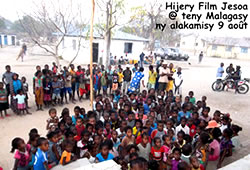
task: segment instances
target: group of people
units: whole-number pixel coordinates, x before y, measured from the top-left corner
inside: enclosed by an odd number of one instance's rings
[[[86,112],[84,107],[76,106],[72,113],[69,108],[64,108],[59,116],[55,108],[50,108],[48,113],[49,117],[46,122],[48,133],[46,137],[41,137],[36,129],[31,129],[29,135],[29,141],[25,142],[21,137],[14,138],[12,142],[12,152],[15,153],[15,160],[14,169],[31,169],[38,170],[49,169],[59,164],[65,165],[82,158],[87,158],[92,163],[101,162],[112,159],[121,165],[122,169],[170,169],[174,170],[181,169],[187,170],[194,169],[214,169],[221,167],[224,159],[232,155],[240,147],[240,143],[238,134],[242,129],[240,126],[233,124],[229,114],[224,114],[217,110],[210,114],[210,108],[207,104],[207,99],[205,95],[198,101],[194,96],[194,92],[190,91],[184,98],[179,95],[174,95],[172,90],[166,91],[170,80],[166,84],[160,80],[156,91],[154,85],[148,90],[137,91],[132,89],[129,92],[133,79],[128,88],[128,93],[121,94],[116,90],[109,95],[98,94],[98,87],[97,89],[93,109]],[[171,73],[165,73],[159,70],[160,78]],[[135,72],[134,77],[143,72],[142,67],[140,70]],[[98,76],[98,68],[93,75]],[[166,63],[162,63],[163,70]]]
[[[121,65],[113,67],[109,66],[106,70],[103,64],[100,68],[95,64],[92,71],[93,73],[93,84],[94,96],[102,93],[104,96],[108,96],[108,94],[112,94],[116,96],[122,94],[128,94],[134,92],[139,93],[142,88],[141,87],[149,89],[154,89],[159,92],[166,89],[166,91],[174,90],[175,94],[181,95],[181,86],[183,81],[182,76],[181,68],[175,69],[173,63],[169,63],[169,68],[166,62],[161,61],[157,66],[155,70],[151,64],[149,67],[149,74],[147,84],[147,88],[144,83],[145,79],[144,68],[135,64],[132,70],[128,64],[123,69]],[[70,101],[74,103],[77,97],[80,101],[84,98],[89,98],[90,92],[90,65],[85,69],[79,65],[76,69],[72,63],[69,67],[65,66],[60,72],[57,65],[53,62],[51,70],[47,64],[42,69],[41,66],[36,66],[36,71],[33,78],[33,89],[32,91],[35,96],[35,102],[38,110],[43,110],[44,106],[48,108],[51,106],[62,105]],[[14,113],[21,115],[26,113],[31,114],[28,110],[29,106],[28,101],[30,94],[29,85],[27,82],[26,77],[19,78],[18,74],[11,71],[11,67],[7,64],[6,71],[2,77],[2,81],[0,84],[0,93],[1,99],[0,103],[1,119],[5,116],[9,116],[6,111],[9,107],[9,104]]]
[[[36,71],[33,78],[33,93],[35,96],[35,102],[38,110],[43,110],[44,106],[48,108],[51,106],[60,105],[64,103],[68,103],[69,100],[75,103],[77,94],[79,100],[83,100],[84,94],[88,99],[90,88],[90,74],[89,69],[85,71],[85,69],[78,66],[76,71],[73,64],[70,65],[70,69],[64,67],[62,71],[59,72],[57,66],[54,62],[51,70],[48,65],[45,65],[43,69],[39,66],[36,66]],[[18,74],[11,71],[11,67],[7,64],[6,71],[2,77],[2,82],[0,82],[0,108],[1,118],[5,116],[9,116],[6,111],[10,106],[14,113],[18,115],[26,114],[32,114],[28,111],[29,107],[28,101],[30,94],[29,85],[26,80],[26,77],[21,77],[21,80]]]
[[[25,142],[22,138],[17,137],[12,140],[12,150],[15,160],[14,169],[23,170],[30,169],[39,170],[50,169],[59,164],[65,165],[82,158],[88,158],[91,163],[101,162],[112,159],[121,165],[122,169],[140,170],[153,169],[191,170],[214,169],[221,167],[225,158],[230,156],[241,146],[238,134],[242,129],[240,126],[233,124],[229,114],[225,114],[217,110],[211,115],[206,96],[202,96],[201,100],[196,100],[193,90],[189,92],[187,96],[182,96],[181,87],[183,81],[180,67],[176,71],[173,65],[162,61],[155,69],[150,64],[147,86],[146,90],[144,82],[144,69],[136,64],[131,70],[127,64],[124,70],[120,65],[114,68],[110,66],[106,69],[102,65],[100,69],[96,64],[93,68],[93,84],[95,100],[93,104],[93,109],[87,111],[79,106],[75,106],[73,112],[65,106],[59,117],[56,109],[51,106],[60,105],[68,102],[68,95],[71,102],[75,102],[77,96],[79,100],[89,95],[90,68],[85,69],[78,65],[76,72],[72,63],[69,69],[65,66],[61,73],[54,62],[52,69],[46,64],[43,69],[37,65],[33,83],[33,91],[35,95],[37,110],[42,110],[44,105],[49,108],[48,113],[49,117],[46,122],[47,136],[42,138],[36,129],[31,129],[29,135],[29,141]],[[0,101],[1,111],[8,109],[8,96],[11,96],[11,108],[18,114],[28,110],[28,87],[25,76],[19,79],[17,74],[11,72],[10,66],[6,66],[6,71],[3,76],[3,83],[0,83]]]

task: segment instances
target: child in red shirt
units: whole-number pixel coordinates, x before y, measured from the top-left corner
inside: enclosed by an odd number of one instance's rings
[[[196,125],[195,127],[193,118],[190,118],[188,121],[187,127],[188,126],[190,130],[190,131],[189,135],[193,138],[195,136],[196,132]]]
[[[81,140],[81,135],[85,128],[83,124],[83,119],[80,117],[78,117],[76,121],[76,127],[77,135],[73,138],[77,141]]]
[[[163,157],[164,149],[162,145],[161,144],[161,139],[159,137],[155,137],[154,140],[154,145],[151,149],[151,153],[152,159],[157,161],[157,162],[161,161]]]

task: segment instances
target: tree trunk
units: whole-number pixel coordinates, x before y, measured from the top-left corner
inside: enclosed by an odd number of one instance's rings
[[[58,54],[58,47],[55,47],[55,55],[54,55],[56,62],[56,64],[60,72],[62,70],[61,67]]]
[[[155,37],[153,31],[151,31],[150,34],[149,38],[150,36],[149,49],[151,51],[153,51],[155,46]]]
[[[111,40],[111,31],[107,31],[106,35],[105,36],[105,46],[106,48],[104,57],[106,58],[102,60],[104,61],[103,64],[105,64],[106,67],[108,67],[110,63],[110,54]]]

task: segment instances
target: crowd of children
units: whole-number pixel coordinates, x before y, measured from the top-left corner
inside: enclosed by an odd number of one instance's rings
[[[221,167],[225,158],[231,156],[240,146],[238,133],[243,129],[237,125],[233,124],[229,114],[224,114],[217,110],[212,114],[210,114],[210,108],[206,102],[207,98],[203,95],[202,99],[197,101],[192,91],[183,99],[179,96],[174,96],[172,90],[167,93],[163,91],[156,93],[154,89],[137,94],[133,93],[121,95],[116,100],[114,96],[106,97],[100,94],[96,95],[94,109],[86,112],[84,108],[76,106],[72,113],[68,108],[64,108],[59,116],[55,108],[50,108],[46,127],[48,131],[46,138],[39,136],[37,129],[32,129],[29,134],[29,140],[26,144],[23,139],[19,138],[12,139],[12,152],[15,152],[15,169],[31,169],[38,170],[49,169],[59,164],[65,165],[82,158],[88,158],[91,163],[101,162],[112,159],[122,166],[122,169],[154,169],[191,170],[215,169]]]
[[[41,137],[36,129],[31,129],[27,143],[20,137],[13,139],[11,152],[15,153],[15,160],[14,169],[22,170],[31,169],[37,170],[50,169],[59,164],[65,165],[82,158],[88,158],[90,162],[95,163],[113,159],[125,169],[176,169],[190,170],[214,169],[221,167],[225,157],[232,156],[233,152],[241,146],[238,135],[242,128],[237,125],[233,124],[229,114],[224,114],[217,110],[211,115],[206,96],[197,101],[192,90],[186,97],[182,96],[181,86],[183,81],[180,67],[176,71],[171,63],[168,68],[166,62],[161,62],[154,71],[153,66],[149,66],[149,73],[147,86],[148,90],[140,89],[140,85],[144,85],[144,69],[135,64],[132,70],[128,65],[124,70],[120,65],[112,69],[110,65],[107,70],[102,65],[100,69],[96,64],[93,68],[93,84],[95,100],[93,104],[93,110],[88,111],[76,105],[72,113],[66,106],[59,116],[54,106],[76,101],[76,94],[80,101],[84,98],[88,98],[90,89],[90,68],[85,69],[78,65],[77,70],[72,63],[69,68],[65,67],[60,72],[54,62],[51,71],[47,64],[42,68],[37,66],[33,81],[33,89],[37,110],[43,110],[44,106],[49,109],[49,116],[46,127],[48,133],[46,137]],[[10,66],[6,66],[6,71],[3,77],[3,83],[0,82],[0,106],[1,116],[8,115],[6,111],[9,107],[8,95],[11,99],[10,107],[18,114],[28,112],[28,99],[29,87],[24,76],[19,80],[17,74],[11,72]]]

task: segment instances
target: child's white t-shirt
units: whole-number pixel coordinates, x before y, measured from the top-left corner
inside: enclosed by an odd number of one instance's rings
[[[175,85],[178,86],[179,86],[182,80],[183,80],[182,75],[183,74],[180,74],[174,73],[173,77],[175,80]]]
[[[17,94],[19,95],[14,96],[14,99],[17,99],[17,103],[20,104],[24,104],[25,102],[26,95],[25,97],[25,95],[21,95]]]

